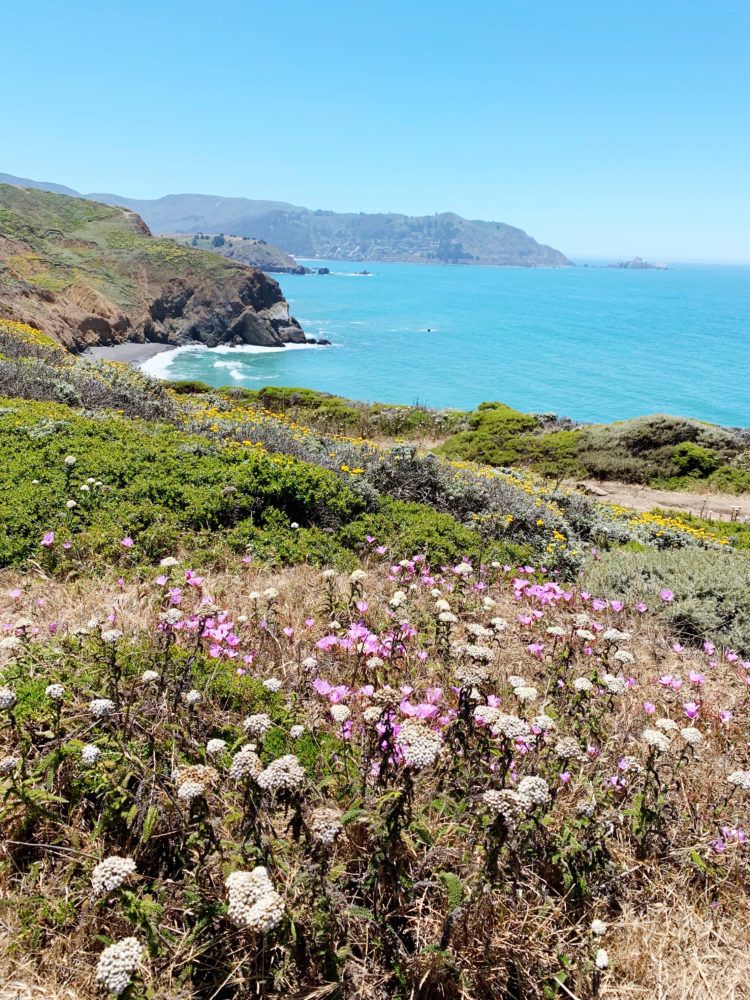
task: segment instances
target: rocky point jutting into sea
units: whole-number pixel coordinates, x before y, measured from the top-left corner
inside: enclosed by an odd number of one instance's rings
[[[143,220],[133,211],[48,192],[0,184],[0,315],[41,328],[70,350],[79,351],[95,346],[150,342],[176,346],[198,343],[211,347],[242,344],[275,347],[308,341],[300,325],[292,316],[277,282],[260,271],[209,253],[153,236]]]

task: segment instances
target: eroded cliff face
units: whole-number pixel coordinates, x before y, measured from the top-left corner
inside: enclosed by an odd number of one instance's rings
[[[130,211],[54,194],[0,185],[0,316],[37,326],[75,352],[91,346],[148,341],[179,345],[199,342],[211,347],[223,344],[271,346],[306,342],[300,324],[292,318],[277,282],[256,269],[166,240],[154,238],[138,215]]]

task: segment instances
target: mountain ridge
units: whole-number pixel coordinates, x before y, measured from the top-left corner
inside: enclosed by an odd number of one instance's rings
[[[500,222],[465,219],[451,211],[428,216],[411,216],[401,213],[340,213],[319,209],[314,210],[284,202],[198,194],[170,194],[157,199],[134,199],[109,192],[77,196],[126,207],[138,213],[155,233],[227,233],[265,241],[296,257],[359,261],[363,260],[532,267],[573,267],[571,260],[555,248],[539,243],[522,229]],[[12,182],[22,186],[44,187],[44,183],[16,177]]]

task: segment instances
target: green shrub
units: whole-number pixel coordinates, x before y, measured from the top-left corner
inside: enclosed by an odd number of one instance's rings
[[[664,615],[677,635],[684,641],[699,642],[706,638],[750,656],[750,556],[743,552],[708,550],[681,550],[632,552],[620,549],[605,553],[600,561],[589,563],[583,574],[582,585],[596,595],[633,602],[642,600],[654,607],[662,604]],[[662,589],[669,589],[675,594],[673,602],[663,603],[659,595]]]
[[[387,543],[392,558],[403,558],[424,552],[433,566],[454,563],[466,555],[475,562],[496,560],[516,564],[529,561],[531,551],[529,546],[500,541],[491,541],[485,545],[476,530],[460,523],[449,514],[439,512],[426,504],[385,499],[377,513],[363,515],[342,529],[337,536],[349,547],[365,549],[367,536],[374,537],[378,543]]]
[[[697,478],[706,478],[719,467],[719,455],[712,449],[706,448],[691,442],[683,442],[676,447],[672,454],[672,462],[678,475],[685,475]]]

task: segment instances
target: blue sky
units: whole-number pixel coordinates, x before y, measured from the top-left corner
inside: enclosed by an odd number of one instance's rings
[[[285,0],[284,4],[247,0],[131,0],[128,4],[83,0],[4,0],[0,124],[0,171],[64,183],[82,191],[108,191],[140,198],[187,191],[285,200],[314,208],[423,214],[451,210],[468,217],[505,220],[574,256],[648,256],[661,259],[750,261],[750,4],[745,0],[631,0],[625,3],[531,0],[398,0]]]

